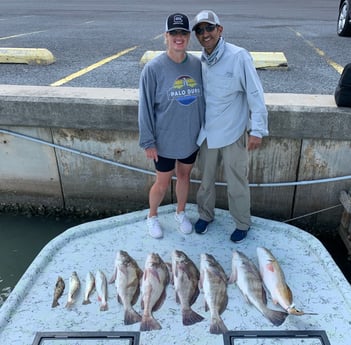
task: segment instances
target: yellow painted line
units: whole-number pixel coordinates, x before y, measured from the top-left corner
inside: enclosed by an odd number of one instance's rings
[[[0,40],[5,40],[9,39],[14,38],[25,36],[39,33],[46,32],[46,30],[42,30],[44,31],[39,31],[24,33],[10,36],[4,37],[0,37]]]
[[[255,67],[258,69],[267,69],[284,68],[288,68],[287,60],[283,52],[250,52],[254,62]],[[165,51],[146,51],[141,58],[140,63],[142,65],[146,63]],[[201,56],[201,51],[189,51],[187,52],[199,57]]]
[[[85,74],[105,64],[126,54],[131,51],[135,50],[138,46],[134,46],[134,47],[129,48],[122,51],[114,55],[104,59],[79,71],[70,75],[51,84],[49,85],[52,86],[59,86],[64,84]]]
[[[292,31],[299,37],[314,50],[317,54],[325,59],[328,64],[332,67],[340,74],[341,74],[344,68],[344,67],[340,65],[331,59],[326,56],[325,52],[320,49],[317,47],[310,41],[304,38],[304,36],[299,32],[291,28],[288,28]]]
[[[0,48],[0,63],[13,63],[34,64],[38,64],[47,65],[51,64],[55,62],[55,58],[49,50],[40,48]]]

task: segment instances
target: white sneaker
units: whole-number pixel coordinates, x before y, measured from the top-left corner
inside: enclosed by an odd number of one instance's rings
[[[192,225],[185,213],[183,210],[182,212],[178,213],[176,211],[175,216],[175,218],[178,223],[180,231],[185,234],[190,234],[192,231]]]
[[[150,236],[154,238],[162,238],[163,236],[163,231],[159,223],[158,218],[157,216],[153,216],[151,217],[147,217],[147,225]]]

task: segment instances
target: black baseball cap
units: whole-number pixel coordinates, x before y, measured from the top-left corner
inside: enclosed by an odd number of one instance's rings
[[[167,32],[175,30],[183,30],[188,32],[192,32],[190,30],[189,20],[187,16],[183,14],[179,13],[177,13],[169,15],[166,21],[166,26],[165,31]]]

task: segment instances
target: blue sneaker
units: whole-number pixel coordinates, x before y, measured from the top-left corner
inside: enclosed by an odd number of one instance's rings
[[[206,233],[208,229],[208,225],[213,221],[206,221],[200,218],[199,218],[195,224],[194,226],[196,234],[202,234]]]
[[[232,242],[239,243],[241,242],[245,239],[250,228],[247,230],[245,230],[235,229],[233,233],[232,233],[230,238]]]

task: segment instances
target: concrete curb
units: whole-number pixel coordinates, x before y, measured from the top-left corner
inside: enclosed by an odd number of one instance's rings
[[[0,63],[18,63],[34,65],[35,64],[43,65],[47,65],[51,64],[55,62],[55,58],[49,50],[41,48],[0,48]]]
[[[254,61],[254,64],[257,69],[287,69],[288,65],[287,60],[283,52],[250,52],[251,55]],[[140,61],[140,64],[143,65],[165,51],[146,51],[143,55]],[[187,51],[196,56],[200,57],[202,51]]]

